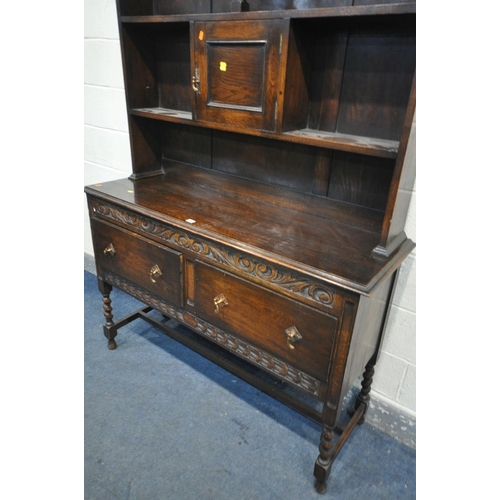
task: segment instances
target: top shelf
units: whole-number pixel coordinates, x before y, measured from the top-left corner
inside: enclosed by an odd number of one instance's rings
[[[122,23],[169,23],[195,21],[215,21],[238,20],[248,20],[252,19],[256,20],[294,18],[350,17],[359,16],[410,14],[416,13],[416,3],[394,3],[392,4],[366,5],[342,7],[318,8],[302,10],[281,10],[255,11],[235,13],[215,13],[193,14],[159,15],[121,16]]]

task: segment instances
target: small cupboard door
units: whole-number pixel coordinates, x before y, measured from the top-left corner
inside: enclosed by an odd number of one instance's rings
[[[196,96],[196,119],[200,121],[216,122],[239,128],[251,128],[274,131],[276,127],[281,48],[282,42],[282,20],[265,20],[263,21],[240,21],[196,22],[194,26],[194,65],[193,86]]]

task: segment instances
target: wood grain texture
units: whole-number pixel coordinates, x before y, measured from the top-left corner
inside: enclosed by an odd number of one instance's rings
[[[337,132],[399,141],[401,134],[416,63],[415,34],[415,21],[413,17],[400,16],[395,20],[364,20],[351,27],[348,42],[337,124]]]
[[[211,9],[211,0],[149,0],[152,4],[152,14],[174,15],[183,14],[210,13]]]
[[[126,57],[123,57],[123,67],[127,102],[128,108],[155,107],[159,105],[158,96],[158,79],[155,55],[155,37],[140,25],[122,25],[121,33],[122,37],[122,50]]]
[[[328,197],[337,200],[378,210],[383,213],[386,207],[389,192],[394,170],[394,160],[372,157],[365,157],[361,155],[335,151],[333,155],[332,166],[329,182]]]
[[[127,277],[139,285],[153,293],[161,295],[174,304],[182,306],[182,256],[180,252],[158,245],[130,232],[124,231],[103,221],[93,220],[92,229],[96,263],[100,270],[107,269],[119,275]],[[154,282],[151,278],[151,271],[156,264],[162,273]],[[112,255],[103,252],[112,243],[116,253]]]
[[[165,160],[171,160],[189,164],[205,168],[211,168],[212,162],[212,136],[210,130],[203,128],[195,128],[176,124],[159,122],[157,125],[161,127],[162,149],[162,158]]]
[[[283,27],[281,19],[251,22],[240,21],[213,23],[214,22],[195,23],[195,56],[200,72],[200,93],[196,95],[196,116],[199,121],[231,124],[235,129],[252,128],[267,130],[276,130],[276,108],[280,69],[279,63],[280,59],[279,46]]]
[[[411,198],[411,189],[413,188],[416,172],[416,158],[406,158],[406,153],[414,119],[416,104],[416,77],[414,77],[411,94],[409,100],[404,123],[401,140],[402,147],[398,154],[396,162],[383,224],[381,242],[377,249],[378,252],[384,255],[390,254],[397,246],[398,239],[403,232],[407,214]],[[416,144],[415,145],[416,138],[413,137],[413,147],[415,150]]]
[[[158,174],[161,170],[161,130],[156,122],[140,117],[132,116],[129,119],[129,131],[132,157],[133,173],[131,178],[139,178],[145,175]]]
[[[320,380],[326,380],[337,320],[307,307],[297,302],[291,301],[278,295],[246,282],[236,277],[197,261],[195,265],[196,282],[194,306],[197,314],[209,322],[250,342]],[[286,328],[296,327],[303,338],[295,343],[293,350],[288,346]],[[220,309],[219,314],[215,313],[214,298],[222,293],[227,299],[228,305]]]
[[[186,301],[188,305],[194,305],[195,289],[195,285],[194,262],[191,260],[186,260],[185,269],[186,297]]]
[[[237,13],[235,12],[185,14],[167,15],[156,15],[149,13],[133,14],[131,15],[123,14],[120,20],[124,23],[146,23],[150,24],[192,21],[228,21],[261,20],[281,18],[308,19],[317,18],[340,17],[384,16],[389,15],[412,14],[416,14],[416,2],[408,1],[395,3],[384,3],[367,5],[349,6],[337,6],[320,8],[302,9],[268,10],[262,10]]]
[[[225,123],[196,121],[190,113],[164,108],[136,108],[131,110],[130,114],[158,121],[176,123],[222,131],[243,133],[248,136],[267,138],[288,143],[304,144],[315,147],[346,151],[372,156],[387,158],[396,158],[400,142],[381,139],[308,129],[295,130],[288,132],[278,133],[249,128],[242,130],[240,127]]]
[[[189,25],[186,23],[170,24],[167,29],[163,29],[156,38],[156,44],[155,49],[158,80],[159,106],[165,108],[191,112],[193,106],[192,102],[194,97],[191,85],[190,40]]]
[[[415,245],[408,241],[391,259],[381,260],[371,255],[371,251],[378,241],[379,234],[376,221],[380,224],[380,215],[362,208],[292,191],[223,174],[187,166],[172,164],[163,176],[134,182],[127,180],[104,183],[98,187],[88,187],[86,191],[114,201],[119,200],[135,210],[183,228],[202,236],[213,238],[215,242],[224,242],[246,251],[251,251],[273,262],[282,262],[309,275],[324,278],[338,285],[359,290],[369,290],[385,272],[407,255]],[[187,224],[186,219],[196,219],[196,224]]]
[[[108,348],[115,349],[117,330],[139,317],[296,409],[322,426],[319,453],[314,470],[317,492],[324,492],[332,463],[358,422],[362,423],[399,267],[415,246],[402,231],[416,168],[405,161],[415,103],[415,2],[364,0],[306,0],[250,0],[248,12],[233,0],[117,0],[133,164],[131,178],[86,187],[100,290],[102,294]],[[110,295],[113,285],[149,306],[115,322]],[[344,395],[359,376],[364,376],[353,418],[333,443]],[[315,404],[281,391],[277,384],[258,382],[255,367],[313,397]],[[176,330],[146,314],[153,309],[189,328]]]
[[[342,6],[351,5],[351,0],[249,0],[250,11],[283,10],[308,9],[327,7]],[[212,0],[212,10],[214,13],[221,12],[229,12],[231,0]]]
[[[267,139],[219,132],[213,132],[213,161],[214,169],[223,172],[259,181],[266,182],[306,192],[311,192],[313,188],[315,175],[315,167],[317,150],[307,146],[282,143],[275,143]]]
[[[250,109],[257,112],[262,112],[265,104],[264,82],[266,71],[266,42],[255,42],[207,43],[208,74],[207,78],[208,92],[207,105],[219,105],[223,107],[233,108]]]
[[[316,33],[309,30],[301,24],[292,21],[290,25],[288,43],[288,54],[286,70],[286,79],[283,104],[283,116],[282,129],[284,132],[306,128],[308,120],[309,90],[312,60],[311,56],[316,38]]]

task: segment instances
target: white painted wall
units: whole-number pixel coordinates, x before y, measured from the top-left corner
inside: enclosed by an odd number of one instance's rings
[[[85,0],[84,59],[84,185],[127,177],[132,171],[120,50],[115,0]],[[374,396],[412,415],[416,416],[416,251],[403,264],[385,339],[372,388]],[[406,226],[407,235],[416,242],[416,192],[414,188]],[[91,236],[86,201],[84,201],[85,223],[84,252],[93,255]],[[407,161],[415,161],[415,146],[409,150]]]

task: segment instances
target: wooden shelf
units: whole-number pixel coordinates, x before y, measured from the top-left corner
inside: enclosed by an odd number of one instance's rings
[[[157,107],[159,108],[138,108],[130,110],[130,114],[156,120],[193,125],[201,127],[234,132],[308,145],[313,146],[350,152],[384,158],[396,158],[400,142],[381,139],[307,129],[288,132],[282,134],[249,129],[243,131],[227,125],[210,122],[193,121],[193,114],[189,112]]]
[[[310,145],[359,153],[388,158],[395,158],[399,148],[399,141],[395,141],[337,133],[326,132],[319,130],[303,129],[284,133],[284,136],[296,139],[299,142]]]
[[[416,3],[392,3],[394,4],[369,5],[342,7],[319,8],[302,10],[281,10],[255,11],[236,13],[220,13],[161,15],[121,16],[121,22],[126,23],[169,23],[195,21],[249,20],[252,19],[259,20],[279,18],[311,18],[364,16],[400,14],[412,14],[416,12]]]
[[[169,121],[178,123],[193,122],[193,116],[191,112],[184,111],[165,108],[156,107],[154,108],[143,108],[133,109],[129,111],[133,115],[156,119],[165,121]]]

